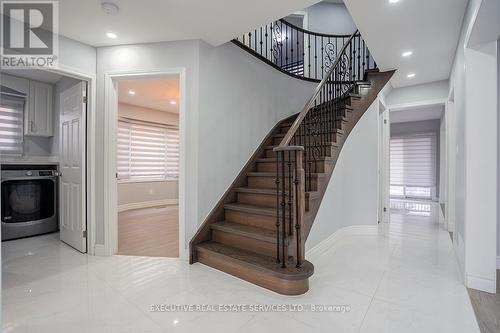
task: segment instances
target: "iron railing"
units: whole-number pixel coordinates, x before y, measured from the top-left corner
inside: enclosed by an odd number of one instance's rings
[[[304,259],[305,229],[304,225],[305,205],[305,193],[317,190],[318,174],[325,172],[325,160],[332,155],[332,145],[336,140],[338,132],[342,129],[342,123],[345,119],[351,94],[358,94],[359,81],[364,78],[364,72],[368,69],[375,68],[375,63],[366,64],[364,56],[360,56],[359,51],[353,52],[357,47],[364,44],[358,30],[347,39],[336,55],[335,59],[301,112],[290,126],[282,141],[274,150],[277,156],[276,171],[276,193],[277,197],[276,226],[277,247],[276,256],[277,262],[283,267],[287,267],[294,258],[295,267],[300,268]]]
[[[348,47],[344,52],[352,59],[356,59],[356,66],[349,71],[349,76],[352,81],[361,80],[365,70],[377,67],[364,41],[359,33],[354,34],[354,37],[347,35],[331,35],[308,31],[294,25],[283,19],[272,22],[236,38],[233,42],[270,64],[284,72],[298,78],[318,82],[324,78],[326,73],[330,71],[346,42],[349,40]]]

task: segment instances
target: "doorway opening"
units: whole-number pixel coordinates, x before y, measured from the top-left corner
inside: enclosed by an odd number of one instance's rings
[[[159,257],[179,257],[179,192],[180,150],[179,127],[180,81],[179,73],[158,77],[126,77],[116,81],[117,103],[116,133],[117,243],[116,254]]]
[[[2,106],[3,116],[0,121],[4,136],[0,145],[0,159],[2,171],[2,241],[16,242],[25,246],[27,250],[37,242],[53,242],[59,240],[85,254],[90,247],[91,241],[87,219],[91,207],[88,203],[88,176],[87,124],[91,111],[91,96],[90,91],[92,79],[70,71],[38,69],[13,69],[2,71]],[[40,236],[49,233],[53,235]]]
[[[446,163],[446,155],[441,153],[445,132],[444,104],[439,104],[414,107],[391,109],[390,122],[390,138],[389,142],[390,160],[390,181],[389,192],[391,212],[402,215],[410,215],[418,218],[419,216],[428,217],[439,211],[438,203],[444,192],[445,186],[443,176]],[[439,221],[438,216],[432,221]]]

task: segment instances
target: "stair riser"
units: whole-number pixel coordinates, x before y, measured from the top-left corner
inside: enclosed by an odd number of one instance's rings
[[[248,186],[252,188],[259,188],[276,189],[275,177],[272,177],[248,176],[250,177],[247,177],[248,181]],[[315,177],[311,178],[312,190],[315,190],[316,188],[317,183]],[[286,182],[286,189],[288,189],[288,182]]]
[[[276,207],[276,195],[259,194],[253,193],[238,193],[237,196],[237,200],[239,203],[266,207]]]
[[[263,241],[239,235],[232,234],[224,231],[218,230],[212,230],[212,240],[216,242],[221,243],[225,245],[238,248],[244,250],[259,254],[270,256],[274,256],[276,252],[276,245],[273,243]]]
[[[254,214],[250,213],[232,210],[225,209],[225,220],[228,221],[242,224],[257,227],[264,228],[270,230],[275,230],[276,217],[272,216]]]
[[[276,200],[276,195],[259,194],[251,193],[238,193],[238,203],[251,205],[264,206],[262,207],[276,208],[277,205]],[[309,199],[306,194],[305,203],[307,212],[309,209]]]
[[[275,152],[271,149],[266,149],[265,152],[265,158],[276,158],[276,152]],[[327,146],[326,152],[326,156],[331,157],[332,155],[332,149],[337,149],[331,146]]]
[[[308,291],[309,287],[308,278],[296,280],[284,280],[270,273],[257,270],[254,267],[244,263],[236,262],[232,260],[228,260],[222,257],[201,251],[197,253],[198,261],[202,263],[252,283],[284,295],[301,295]]]
[[[276,162],[258,162],[257,165],[257,171],[262,172],[276,172]],[[325,161],[317,161],[316,164],[316,172],[319,173],[323,173],[325,169]],[[305,160],[304,165],[304,167],[306,162]]]
[[[321,134],[321,135],[317,137],[327,142],[338,142],[338,136],[342,135],[340,134],[335,134],[337,133],[333,134],[327,134],[325,135]],[[283,137],[273,137],[272,145],[279,145],[283,139]],[[301,145],[301,141],[293,143],[296,145]]]
[[[287,133],[291,126],[281,126],[280,129],[280,133],[285,134]],[[301,132],[300,128],[297,132],[300,133],[301,133]],[[344,114],[343,116],[345,116]],[[339,128],[338,126],[337,128]]]

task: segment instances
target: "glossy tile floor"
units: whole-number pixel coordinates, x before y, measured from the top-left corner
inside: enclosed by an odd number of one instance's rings
[[[80,254],[58,241],[56,234],[2,243],[3,293],[3,332],[132,332],[306,332],[479,332],[467,291],[457,278],[457,269],[450,239],[447,233],[440,229],[432,206],[429,215],[402,208],[392,214],[392,223],[383,236],[352,236],[345,238],[314,262],[316,270],[309,293],[296,297],[285,297],[255,286],[200,264],[190,265],[177,259],[126,256],[92,257]],[[171,312],[150,312],[152,304],[307,304],[348,305],[350,312],[275,312],[271,313]]]

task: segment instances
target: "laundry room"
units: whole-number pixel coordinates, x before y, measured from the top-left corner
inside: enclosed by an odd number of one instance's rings
[[[58,244],[62,241],[81,252],[86,252],[85,186],[86,187],[86,143],[87,82],[52,71],[31,69],[27,70],[15,69],[0,72],[0,135],[1,193],[1,242],[16,242],[20,244],[34,237],[46,237]]]

